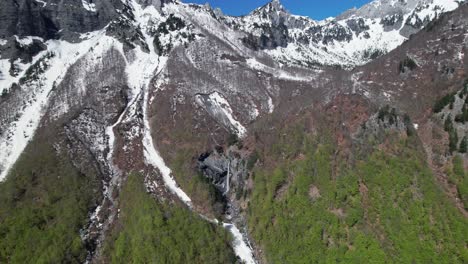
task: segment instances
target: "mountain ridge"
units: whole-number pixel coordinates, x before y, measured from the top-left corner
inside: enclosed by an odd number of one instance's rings
[[[273,202],[295,194],[288,191],[294,175],[286,176],[273,162],[299,164],[305,159],[323,167],[307,167],[311,172],[324,168],[319,154],[312,154],[316,139],[320,145],[337,147],[330,162],[332,180],[340,174],[339,161],[353,164],[372,142],[363,147],[366,137],[375,137],[384,155],[400,151],[381,138],[382,134],[396,132],[395,140],[408,138],[411,151],[423,155],[427,151],[428,163],[432,166],[443,160],[441,167],[430,168],[441,173],[442,186],[454,187],[446,182],[443,168],[451,164],[452,154],[445,155],[444,132],[440,132],[442,140],[428,136],[429,131],[438,131],[441,121],[449,113],[458,116],[463,98],[452,103],[456,106],[451,111],[447,105],[442,117],[432,114],[433,101],[449,92],[460,91],[466,77],[466,5],[440,16],[442,9],[432,10],[434,1],[417,14],[432,11],[427,26],[406,40],[398,31],[391,38],[396,36],[395,48],[371,58],[369,64],[360,59],[349,60],[353,56],[334,46],[341,42],[344,50],[359,34],[366,43],[365,32],[386,34],[383,29],[386,26],[377,22],[373,25],[381,31],[372,31],[358,17],[346,21],[325,21],[324,24],[284,13],[264,18],[259,12],[238,18],[224,16],[207,6],[183,4],[177,1],[109,1],[122,7],[105,28],[77,34],[64,35],[59,39],[14,35],[0,42],[0,153],[1,177],[9,186],[21,186],[8,201],[30,198],[21,193],[34,187],[41,175],[49,169],[34,164],[32,176],[17,168],[25,168],[42,152],[33,150],[30,143],[47,138],[45,150],[61,159],[78,179],[90,179],[85,209],[88,214],[76,221],[83,224],[79,231],[82,241],[86,245],[86,260],[97,262],[108,257],[106,243],[125,245],[125,241],[112,241],[121,230],[128,231],[119,219],[119,193],[130,175],[141,178],[146,190],[163,208],[167,205],[189,211],[207,226],[217,222],[234,236],[234,243],[229,243],[239,259],[252,263],[272,256],[270,246],[257,232],[252,232],[255,225],[252,219],[264,219],[249,211],[249,201],[262,197],[262,180],[267,181],[268,193],[274,192]],[[315,44],[313,35],[305,35],[312,46],[302,46],[308,53],[313,46],[327,59],[321,64],[300,53],[278,57],[292,44],[301,43],[300,32],[316,27],[321,36]],[[322,187],[316,182],[308,200],[314,201],[319,198]],[[339,217],[346,217],[346,212],[339,208],[326,208]],[[89,2],[80,2],[85,12],[94,12]],[[453,124],[460,135],[466,132],[463,124]],[[416,182],[412,190],[416,198],[420,197]],[[29,176],[34,186],[23,186]],[[326,143],[316,135],[329,135]],[[457,190],[448,196],[459,200]],[[358,186],[364,196],[367,186]],[[456,143],[457,147],[463,141],[461,136]],[[307,153],[296,153],[310,147]],[[266,254],[261,248],[268,244]],[[456,205],[463,212],[463,205]],[[265,178],[271,172],[273,178]]]

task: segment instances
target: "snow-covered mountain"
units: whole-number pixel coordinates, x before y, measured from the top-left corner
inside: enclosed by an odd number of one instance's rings
[[[208,6],[182,4],[176,1],[138,1],[138,5],[155,10],[159,17],[149,22],[148,33],[153,38],[152,43],[145,42],[141,26],[134,21],[141,19],[137,17],[127,1],[105,0],[90,4],[86,0],[67,3],[56,1],[39,1],[23,0],[18,4],[13,4],[9,1],[4,3],[2,21],[0,28],[0,89],[4,95],[22,83],[25,88],[25,77],[30,77],[32,69],[47,68],[45,55],[52,57],[55,49],[60,50],[74,43],[81,43],[76,47],[86,47],[87,43],[97,34],[111,36],[122,43],[125,51],[138,46],[147,53],[152,45],[158,54],[166,56],[176,47],[193,43],[198,46],[208,34],[234,49],[245,61],[250,68],[266,71],[277,76],[301,79],[301,70],[294,69],[288,73],[287,67],[301,67],[340,66],[348,68],[363,64],[392,50],[401,44],[412,34],[419,30],[442,13],[455,9],[459,4],[454,0],[412,0],[408,1],[388,0],[376,0],[358,9],[350,10],[339,16],[321,21],[315,21],[309,18],[290,14],[279,1],[275,0],[243,17],[224,16],[220,10],[214,10]],[[28,93],[21,99],[25,101],[34,93]],[[77,50],[73,56],[76,60],[81,52]],[[34,22],[29,17],[38,17]],[[59,67],[65,73],[66,67]],[[52,78],[48,82],[57,81]]]
[[[217,147],[225,137],[248,138],[251,124],[278,111],[280,118],[307,105],[326,104],[339,94],[357,94],[380,102],[391,98],[375,87],[374,75],[364,80],[361,66],[394,50],[443,13],[456,9],[460,5],[454,0],[376,0],[358,9],[349,10],[337,17],[319,21],[289,13],[278,0],[273,1],[243,17],[228,16],[206,5],[185,4],[178,1],[144,0],[76,0],[72,1],[50,0],[9,0],[0,4],[0,181],[6,177],[36,134],[54,134],[53,148],[60,154],[72,157],[75,166],[83,172],[94,166],[99,172],[103,199],[90,212],[90,222],[83,232],[83,240],[92,240],[96,248],[90,249],[88,258],[92,258],[118,214],[118,192],[124,178],[132,171],[144,172],[148,192],[183,204],[201,215],[205,215],[203,203],[191,197],[177,184],[169,164],[173,164],[179,146],[173,142],[188,136],[200,152]],[[233,145],[226,151],[200,153],[196,164],[224,195],[228,205],[224,212],[224,227],[235,235],[234,248],[239,258],[249,263],[256,262],[248,239],[229,221],[241,227],[246,223],[235,191],[251,183],[247,179],[246,151]],[[464,54],[463,47],[456,46],[458,53]],[[204,217],[213,223],[219,220]],[[402,84],[394,82],[397,90]]]
[[[396,48],[411,35],[415,33],[444,12],[450,11],[459,6],[456,0],[411,0],[407,1],[393,0],[376,0],[358,9],[352,9],[335,18],[331,18],[321,21],[314,21],[307,17],[303,17],[290,14],[278,0],[274,0],[266,5],[255,10],[247,16],[239,18],[225,18],[231,27],[245,31],[249,35],[242,40],[248,47],[258,50],[263,50],[280,62],[305,66],[318,65],[328,65],[353,66],[363,64]]]

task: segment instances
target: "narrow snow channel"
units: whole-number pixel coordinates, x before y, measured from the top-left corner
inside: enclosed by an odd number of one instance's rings
[[[144,150],[144,154],[146,162],[159,170],[168,189],[175,194],[186,204],[191,208],[191,200],[188,196],[177,184],[171,174],[171,169],[167,167],[155,146],[152,138],[148,112],[149,92],[149,87],[152,77],[157,75],[165,66],[167,58],[158,56],[155,52],[151,37],[146,34],[146,27],[152,23],[152,20],[161,20],[160,14],[153,6],[149,6],[143,10],[140,5],[132,2],[132,6],[135,13],[136,23],[142,28],[142,32],[146,42],[150,50],[150,54],[144,52],[139,48],[135,48],[135,56],[133,61],[127,64],[128,85],[132,88],[134,94],[138,94],[143,95],[143,137],[142,141]]]
[[[241,138],[244,137],[247,132],[247,130],[240,122],[235,119],[232,108],[231,107],[227,100],[219,93],[218,92],[214,92],[209,95],[209,100],[212,105],[213,105],[213,109],[215,113],[217,112],[222,116],[223,116],[227,119],[229,124],[231,124],[231,127],[235,130],[237,135]]]
[[[219,92],[215,91],[207,95],[197,95],[195,98],[196,102],[202,107],[219,122],[236,134],[239,138],[243,138],[246,134],[247,130],[234,116],[233,110],[228,102]]]
[[[149,97],[149,92],[146,85],[144,89],[143,110],[144,121],[143,144],[145,157],[148,163],[152,165],[156,168],[158,168],[163,177],[165,183],[169,190],[176,194],[181,200],[191,208],[192,206],[191,200],[185,192],[179,187],[174,179],[171,175],[171,171],[169,167],[167,167],[163,160],[161,156],[156,149],[153,142],[149,121],[149,117],[147,112]]]
[[[226,192],[225,190],[224,195],[228,194],[230,189],[229,181],[230,179],[230,173],[231,161],[229,161],[227,174],[226,177],[227,177],[226,184]]]
[[[143,135],[143,141],[144,155],[147,163],[158,169],[162,175],[166,186],[175,194],[191,209],[193,208],[191,200],[187,194],[180,188],[171,174],[171,170],[165,163],[155,146],[151,134],[151,130],[148,111],[150,96],[149,88],[152,77],[157,75],[166,66],[167,58],[158,56],[154,50],[152,43],[152,39],[146,33],[145,26],[150,24],[151,20],[159,17],[159,13],[151,5],[143,10],[139,4],[132,3],[135,12],[135,16],[143,30],[142,31],[146,41],[150,49],[150,54],[145,53],[138,48],[135,55],[135,59],[132,63],[127,65],[128,82],[135,91],[143,92],[143,118],[144,122]],[[246,263],[251,264],[255,263],[251,248],[247,245],[246,240],[235,225],[227,223],[223,223],[223,227],[233,234],[234,240],[233,248],[237,256]],[[217,220],[211,220],[207,219],[208,221],[217,222]],[[155,65],[155,61],[159,62]]]
[[[166,165],[154,145],[150,130],[149,117],[147,112],[149,97],[148,84],[144,86],[144,100],[143,104],[144,118],[144,135],[143,139],[144,153],[148,163],[159,169],[168,188],[174,193],[190,208],[192,208],[191,198],[179,187],[174,179],[171,175],[171,170]],[[233,235],[233,248],[236,254],[241,260],[247,264],[255,264],[252,249],[248,245],[243,235],[235,225],[228,223],[223,223],[223,227]],[[219,222],[216,220],[211,220],[202,216],[204,218],[212,222]],[[158,68],[162,70],[162,67]]]
[[[251,247],[246,243],[242,233],[240,231],[235,225],[227,223],[223,223],[223,227],[227,229],[233,235],[234,239],[233,244],[234,250],[236,254],[241,260],[247,264],[254,264],[256,263],[254,259]]]
[[[90,12],[96,12],[96,7],[95,3],[89,2],[89,0],[82,0],[82,4],[85,9]]]

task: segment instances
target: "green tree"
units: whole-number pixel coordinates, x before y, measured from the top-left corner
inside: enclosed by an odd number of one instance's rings
[[[458,136],[457,131],[453,129],[449,133],[449,150],[451,153],[457,150],[458,149],[457,144],[458,146]]]
[[[455,93],[450,93],[437,100],[433,108],[433,112],[436,113],[438,113],[442,111],[447,105],[452,104],[455,100]]]
[[[163,201],[158,201],[148,194],[144,185],[143,176],[137,173],[131,173],[124,184],[120,196],[120,216],[104,246],[104,258],[110,259],[112,263],[235,263],[235,256],[230,246],[231,235],[219,225],[210,223],[188,209],[175,203],[171,204]]]
[[[259,155],[263,163],[254,167],[255,177],[248,212],[249,225],[252,236],[264,251],[267,263],[468,263],[468,252],[466,248],[467,222],[436,184],[434,178],[423,157],[414,147],[412,138],[395,140],[394,144],[398,155],[389,154],[384,151],[377,150],[358,158],[355,166],[347,167],[338,160],[332,160],[334,149],[333,144],[324,139],[309,135],[303,130],[297,130],[302,131],[300,144],[295,144],[291,137],[279,137],[274,144],[265,148]],[[296,159],[297,155],[283,155],[284,159],[272,159],[272,152],[287,153],[291,144],[296,146],[295,151],[301,153],[302,159]],[[292,126],[277,132],[281,134],[291,134],[296,129]]]
[[[466,136],[464,136],[460,144],[459,152],[461,153],[465,153],[467,152],[468,142],[467,142],[468,140]]]
[[[453,130],[453,128],[452,117],[450,113],[445,120],[444,125],[444,130],[447,132],[449,132]]]
[[[97,201],[93,190],[99,190],[96,171],[91,168],[85,173],[77,170],[67,155],[59,155],[51,143],[58,137],[38,134],[33,139],[11,171],[4,182],[0,182],[0,263],[80,263],[85,261],[86,255],[85,245],[80,236],[80,230],[86,225],[89,210]]]

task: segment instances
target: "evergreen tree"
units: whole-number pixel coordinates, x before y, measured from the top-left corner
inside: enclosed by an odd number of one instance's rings
[[[449,131],[453,130],[452,117],[450,113],[445,120],[444,126],[444,130],[448,132],[451,132]]]
[[[468,107],[467,109],[466,104],[464,104],[462,108],[462,113],[461,113],[456,116],[455,121],[461,123],[466,123],[464,122],[468,121]]]
[[[450,153],[451,153],[457,150],[458,140],[458,135],[456,130],[452,129],[449,133],[449,147]]]
[[[466,153],[467,151],[468,144],[468,140],[466,136],[464,136],[460,144],[459,152],[462,153]]]

